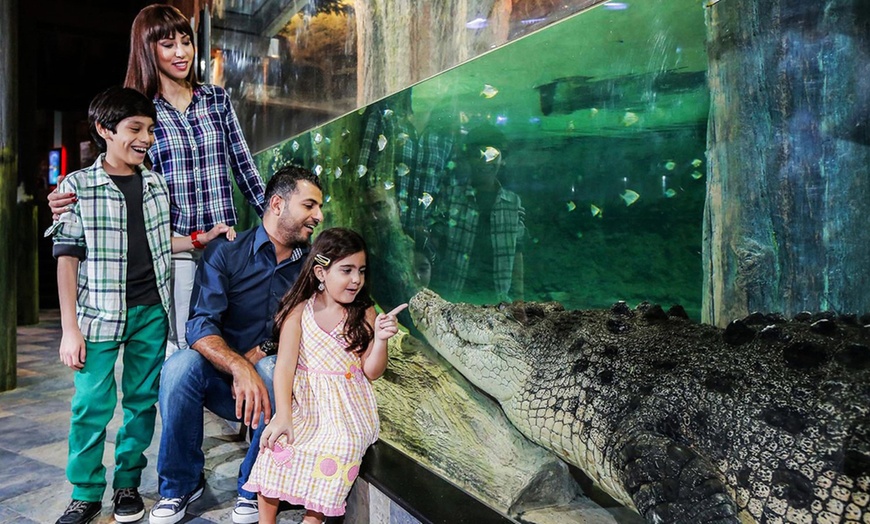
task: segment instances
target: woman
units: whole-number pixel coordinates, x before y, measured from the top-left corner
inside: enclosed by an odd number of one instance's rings
[[[189,20],[175,7],[157,4],[144,7],[134,20],[131,33],[131,47],[125,85],[141,92],[154,102],[157,112],[155,145],[148,151],[153,170],[163,175],[169,187],[171,204],[171,226],[174,235],[189,236],[195,232],[207,231],[220,222],[234,226],[238,220],[232,197],[232,186],[229,173],[231,167],[239,188],[261,217],[264,209],[264,184],[257,170],[227,93],[219,86],[200,84],[196,79],[194,36]],[[167,356],[179,348],[188,348],[184,335],[198,252],[194,251],[173,256],[173,298]],[[74,195],[54,193],[48,196],[53,213],[60,214],[74,201]],[[231,229],[226,236],[232,241],[236,233]]]

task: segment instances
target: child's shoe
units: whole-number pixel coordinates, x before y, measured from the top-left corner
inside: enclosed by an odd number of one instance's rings
[[[130,523],[138,521],[144,516],[145,510],[144,503],[137,489],[138,488],[122,488],[115,491],[113,496],[114,516],[117,523]]]
[[[57,520],[55,524],[86,524],[98,516],[102,508],[101,502],[89,502],[78,500],[72,500],[61,517]]]

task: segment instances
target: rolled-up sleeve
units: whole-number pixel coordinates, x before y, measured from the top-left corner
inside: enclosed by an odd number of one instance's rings
[[[227,262],[223,250],[219,249],[221,243],[214,243],[204,254],[196,271],[194,284],[190,304],[190,317],[186,324],[186,340],[190,346],[204,337],[213,335],[222,336],[223,316],[227,310],[228,302],[229,282],[226,269]]]
[[[81,260],[87,259],[87,252],[84,228],[80,213],[81,213],[80,204],[76,202],[70,211],[61,214],[59,218],[45,233],[45,237],[51,237],[53,241],[53,249],[52,253],[55,258],[62,256],[73,256]],[[70,192],[78,194],[77,189],[71,178],[66,178],[58,187],[58,192]]]

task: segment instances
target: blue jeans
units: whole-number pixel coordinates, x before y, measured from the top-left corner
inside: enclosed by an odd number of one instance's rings
[[[232,377],[218,370],[198,352],[192,349],[178,350],[166,360],[163,366],[159,394],[159,404],[162,421],[162,431],[157,466],[160,496],[167,498],[182,497],[195,490],[203,473],[205,459],[202,449],[204,427],[203,406],[224,419],[240,422],[235,415],[235,401],[232,395]],[[265,424],[261,415],[260,422],[251,439],[251,445],[240,467],[238,482],[238,492],[240,496],[253,500],[256,495],[241,488],[248,478],[257,456],[259,439]],[[264,357],[255,367],[265,384],[274,410],[273,375],[276,357]]]

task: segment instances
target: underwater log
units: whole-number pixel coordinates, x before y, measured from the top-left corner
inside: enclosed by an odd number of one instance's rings
[[[706,9],[711,99],[708,139],[708,188],[704,222],[704,276],[703,321],[721,326],[752,311],[778,311],[790,316],[802,311],[832,310],[844,314],[870,310],[870,229],[866,225],[870,188],[870,12],[866,0],[731,0],[711,3]]]
[[[409,335],[393,337],[389,342],[390,363],[385,375],[373,383],[381,420],[381,438],[419,462],[505,514],[514,515],[522,511],[570,502],[579,492],[579,488],[564,463],[551,453],[530,442],[517,431],[494,401],[474,388],[465,378],[422,342]]]

